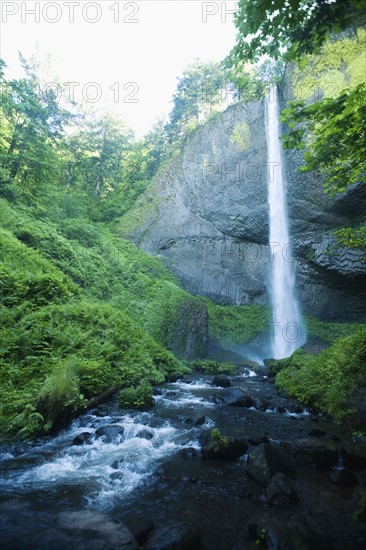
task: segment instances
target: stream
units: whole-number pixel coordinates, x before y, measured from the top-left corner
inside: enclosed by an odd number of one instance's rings
[[[0,531],[4,549],[63,548],[47,537],[54,527],[57,515],[67,510],[97,510],[119,521],[137,513],[159,525],[177,521],[199,526],[201,536],[201,548],[211,550],[258,548],[258,544],[248,536],[253,524],[274,524],[273,548],[292,547],[280,545],[277,523],[289,522],[306,521],[306,513],[314,518],[313,530],[317,539],[323,540],[319,533],[329,532],[331,542],[326,546],[310,544],[309,548],[344,548],[348,517],[344,511],[352,500],[353,487],[343,487],[329,481],[330,470],[342,467],[342,454],[326,468],[315,467],[311,461],[299,460],[295,484],[300,496],[299,502],[288,507],[272,507],[266,500],[266,490],[246,472],[247,452],[234,460],[202,459],[200,453],[205,434],[215,427],[229,438],[246,438],[250,450],[264,440],[277,447],[286,442],[297,445],[299,441],[334,441],[328,449],[337,449],[340,441],[337,426],[321,415],[303,408],[296,402],[281,394],[265,377],[247,369],[239,376],[230,376],[231,385],[241,388],[254,400],[250,408],[216,404],[214,394],[222,390],[212,385],[213,375],[193,375],[157,388],[154,408],[149,412],[124,411],[119,408],[116,397],[81,416],[56,436],[41,438],[28,442],[5,444],[1,447],[2,478]],[[358,548],[364,534],[354,529],[354,548]],[[365,480],[365,471],[361,468],[357,473],[359,480]],[[88,543],[85,548],[106,548]],[[74,548],[84,548],[83,544],[74,544]]]

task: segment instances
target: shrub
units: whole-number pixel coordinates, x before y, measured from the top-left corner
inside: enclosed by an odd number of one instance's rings
[[[204,374],[232,374],[236,372],[238,368],[234,364],[227,362],[221,362],[210,360],[196,360],[184,363],[191,369]]]
[[[276,384],[285,389],[304,403],[317,406],[321,410],[339,419],[349,412],[345,408],[352,393],[359,385],[365,383],[366,367],[366,329],[364,326],[351,336],[337,339],[332,346],[315,355],[296,352],[289,359],[283,360],[283,367],[276,377]]]
[[[129,388],[122,390],[119,396],[119,404],[121,408],[126,409],[130,409],[145,410],[150,408],[154,406],[153,392],[152,388],[149,384],[145,383],[140,383],[137,387]]]
[[[229,441],[227,437],[221,434],[221,432],[216,428],[214,428],[211,432],[211,440],[213,444],[213,448],[214,452],[218,452],[224,448],[228,447]]]
[[[37,411],[46,419],[51,422],[52,427],[57,427],[68,422],[76,413],[80,413],[85,408],[86,402],[84,398],[80,393],[77,379],[74,359],[71,358],[59,364],[57,364],[45,381],[39,395],[37,405]]]

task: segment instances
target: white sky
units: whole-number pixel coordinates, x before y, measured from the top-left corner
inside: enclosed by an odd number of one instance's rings
[[[181,75],[184,68],[196,58],[220,60],[227,55],[235,42],[235,31],[230,13],[236,6],[233,0],[222,2],[203,2],[199,0],[137,0],[132,2],[116,0],[101,0],[94,2],[87,0],[2,1],[0,5],[1,15],[1,33],[0,54],[9,67],[7,75],[11,77],[19,77],[18,49],[26,58],[37,51],[41,58],[50,53],[54,61],[54,66],[61,83],[74,82],[74,94],[76,101],[83,97],[99,107],[120,112],[139,137],[148,130],[157,117],[168,113],[171,108],[170,102],[177,83],[177,77]],[[65,84],[66,93],[71,93],[73,86]]]

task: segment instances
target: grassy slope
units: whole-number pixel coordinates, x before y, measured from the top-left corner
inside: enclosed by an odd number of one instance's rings
[[[130,386],[142,380],[152,383],[162,382],[167,373],[182,370],[182,364],[161,345],[169,338],[169,329],[176,305],[189,296],[179,286],[174,276],[166,270],[158,260],[148,256],[127,242],[117,239],[105,224],[94,225],[81,218],[65,218],[55,224],[38,208],[16,207],[1,199],[0,277],[1,281],[1,344],[2,434],[21,430],[23,434],[49,429],[66,403],[70,414],[82,409],[87,399],[113,385]]]

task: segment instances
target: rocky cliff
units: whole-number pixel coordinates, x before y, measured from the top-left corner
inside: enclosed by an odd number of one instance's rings
[[[335,247],[334,229],[357,223],[366,217],[366,199],[365,186],[355,186],[345,194],[332,198],[324,194],[321,179],[314,174],[305,174],[298,171],[301,161],[301,153],[285,152],[282,166],[267,163],[264,101],[235,104],[197,130],[187,143],[181,155],[176,158],[158,175],[150,188],[142,195],[134,208],[121,220],[120,234],[130,239],[146,251],[163,258],[166,264],[180,279],[185,289],[195,295],[207,296],[216,301],[227,304],[264,304],[268,302],[268,284],[271,266],[271,252],[276,245],[281,247],[286,258],[293,263],[296,270],[298,295],[304,310],[322,319],[362,321],[366,319],[366,260],[362,251]],[[269,243],[267,188],[269,178],[273,170],[282,170],[287,189],[291,243]],[[293,76],[289,74],[280,93],[283,107],[287,98],[284,91]]]

